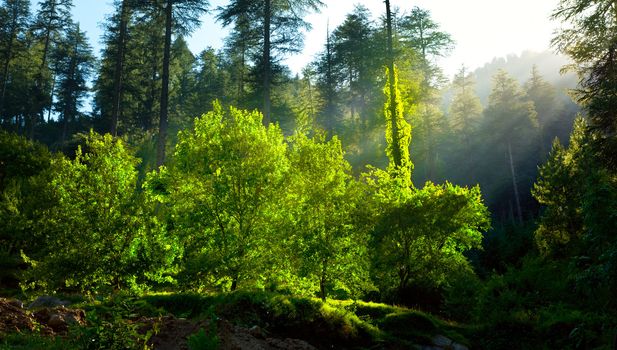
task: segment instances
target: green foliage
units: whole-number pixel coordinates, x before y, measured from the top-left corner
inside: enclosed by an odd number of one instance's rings
[[[145,288],[148,283],[169,281],[165,274],[169,271],[177,249],[173,238],[165,236],[163,228],[137,188],[137,160],[120,140],[115,140],[109,135],[101,136],[91,132],[85,139],[85,147],[79,147],[74,160],[59,156],[54,158],[50,169],[37,180],[46,183],[42,194],[51,204],[38,210],[35,230],[37,237],[45,242],[45,249],[30,256],[22,255],[32,268],[24,282],[24,288],[41,287],[45,290],[52,291],[62,288],[78,289],[83,292],[109,291],[115,288],[130,288],[134,290]]]
[[[212,327],[208,333],[202,328],[195,334],[188,337],[187,341],[189,350],[214,350],[219,349],[219,345],[220,347],[218,336],[216,335],[216,331],[215,327],[213,331]]]
[[[144,332],[140,331],[141,325],[137,322],[130,321],[137,316],[136,310],[130,299],[120,298],[117,297],[101,305],[95,305],[94,308],[87,310],[86,314],[87,318],[87,326],[76,328],[71,330],[71,338],[75,339],[79,349],[90,350],[101,350],[105,349],[116,350],[129,350],[138,349],[149,350],[147,343],[149,339],[153,334],[152,331]]]
[[[489,349],[498,349],[508,345],[508,340],[518,339],[517,348],[523,349],[532,348],[552,349],[557,348],[579,349],[584,348],[607,348],[613,334],[609,330],[614,329],[615,323],[611,313],[599,312],[596,306],[591,305],[588,298],[584,306],[580,305],[580,297],[573,290],[574,280],[570,274],[568,266],[539,258],[526,258],[520,268],[512,268],[502,275],[493,275],[480,290],[477,306],[475,312],[475,322],[479,325],[470,330],[468,335],[477,346]]]
[[[28,333],[17,333],[4,336],[0,341],[0,350],[57,350],[74,349],[78,346],[74,341],[65,339],[58,337],[47,337],[36,334]]]
[[[226,113],[219,104],[215,104],[213,111],[195,120],[195,128],[180,133],[178,143],[170,166],[150,175],[146,186],[155,198],[166,204],[169,209],[171,230],[182,240],[185,251],[185,281],[197,287],[207,284],[217,284],[225,288],[235,289],[238,282],[257,279],[260,274],[265,271],[264,263],[273,234],[271,222],[280,214],[278,197],[288,168],[288,162],[285,155],[286,149],[282,133],[277,126],[265,127],[261,124],[262,117],[260,113],[242,111],[232,108]]]
[[[15,287],[18,279],[17,273],[20,262],[19,255],[19,250],[25,250],[29,252],[36,251],[41,248],[42,244],[32,240],[32,228],[36,223],[37,218],[34,214],[35,210],[41,205],[39,193],[41,186],[34,178],[40,173],[47,171],[50,166],[52,156],[45,146],[17,135],[0,130],[0,223],[0,272],[0,285]]]
[[[322,136],[316,135],[311,139],[299,133],[291,139],[289,151],[290,171],[288,182],[290,199],[288,215],[291,225],[285,233],[294,231],[293,235],[280,238],[282,247],[290,247],[283,255],[291,258],[299,266],[294,266],[301,276],[315,280],[320,287],[320,296],[325,299],[328,291],[335,283],[346,289],[353,295],[369,286],[368,265],[366,246],[368,236],[366,229],[358,219],[361,191],[350,173],[350,166],[344,158],[340,141],[335,137],[326,142]]]
[[[388,193],[389,189],[396,188],[390,184],[392,180],[382,177],[371,185],[381,184],[375,191],[382,211],[378,218],[373,245],[375,249],[374,261],[377,277],[383,290],[396,286],[400,292],[410,284],[427,281],[434,286],[440,286],[447,282],[447,277],[469,268],[464,252],[481,246],[482,232],[488,229],[489,223],[488,211],[482,202],[479,188],[463,188],[447,183],[443,185],[436,185],[429,182],[421,189],[411,190],[396,190],[392,193]]]
[[[411,179],[411,174],[413,170],[413,164],[410,159],[409,154],[409,146],[411,142],[411,127],[404,117],[404,108],[398,85],[398,72],[396,66],[392,75],[387,68],[386,73],[387,78],[384,90],[385,97],[384,114],[386,122],[386,138],[387,144],[386,153],[390,161],[389,170],[395,172],[401,172],[397,175],[407,179]],[[394,76],[394,80],[390,82],[391,76]]]

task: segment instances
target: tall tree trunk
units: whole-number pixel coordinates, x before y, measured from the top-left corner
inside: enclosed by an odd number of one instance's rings
[[[265,0],[264,13],[264,46],[263,48],[264,74],[263,111],[264,117],[263,121],[264,125],[268,126],[270,122],[271,102],[271,57],[270,52],[271,48],[270,35],[271,31],[270,27],[271,21],[271,0]]]
[[[37,101],[37,110],[29,116],[30,122],[30,126],[27,128],[30,140],[34,138],[34,131],[36,127],[37,118],[37,114],[40,120],[44,120],[44,109],[47,108],[45,99],[43,95],[43,74],[46,67],[51,38],[51,34],[52,16],[50,16],[47,25],[45,36],[42,59],[36,83],[37,97],[42,100]],[[51,12],[55,13],[56,2],[52,2]]]
[[[427,180],[434,180],[435,157],[434,153],[433,135],[433,131],[431,123],[429,111],[425,110],[424,116],[424,120],[426,131],[426,139],[427,155],[426,153],[427,161],[427,165],[426,174]]]
[[[332,54],[332,50],[330,38],[329,26],[329,22],[328,20],[327,29],[326,57],[327,65],[326,75],[327,87],[327,94],[326,98],[327,100],[326,117],[327,119],[324,123],[325,128],[331,133],[334,129],[334,92],[332,68],[332,63],[333,59]]]
[[[53,99],[55,94],[56,80],[56,76],[54,75],[52,75],[52,79],[51,92],[50,96],[52,104],[53,104]],[[47,122],[49,123],[51,120],[52,108],[49,108],[47,115]]]
[[[63,150],[65,146],[68,134],[69,123],[75,113],[75,110],[73,100],[74,91],[71,89],[65,92],[65,104],[63,114],[63,126],[61,139],[61,143]],[[74,50],[69,65],[69,73],[68,75],[69,87],[74,87],[75,73],[77,63],[76,58],[78,47],[78,36],[76,37]],[[76,30],[79,36],[79,26]]]
[[[2,89],[0,93],[0,117],[3,117],[4,104],[5,100],[7,86],[8,80],[8,75],[10,66],[10,62],[12,57],[12,51],[14,42],[14,38],[16,33],[15,25],[13,25],[11,31],[9,41],[6,52],[4,66],[3,64],[2,85]],[[13,20],[15,21],[17,20],[14,16]]]
[[[157,168],[164,164],[165,158],[165,152],[168,123],[168,114],[169,74],[171,42],[172,26],[172,8],[173,4],[172,0],[167,0],[165,9],[166,21],[163,64],[162,85],[160,107],[159,134],[157,144],[157,155],[156,164]]]
[[[521,207],[518,187],[516,175],[513,158],[512,154],[511,143],[512,142],[508,142],[508,153],[511,173],[515,198],[517,213],[519,224],[522,224],[523,220],[522,219],[522,211]]]
[[[129,7],[128,0],[123,0],[121,5],[120,22],[120,29],[118,41],[118,51],[116,54],[116,58],[114,76],[114,91],[112,111],[111,132],[112,136],[117,136],[117,130],[119,117],[121,108],[122,92],[122,82],[124,66],[124,53],[128,21],[129,11]]]
[[[385,0],[386,8],[387,50],[387,61],[389,73],[390,111],[391,117],[392,139],[393,162],[396,168],[400,168],[402,166],[402,162],[399,141],[400,141],[396,115],[397,106],[395,86],[394,61],[392,30],[392,17],[390,5],[390,0]]]

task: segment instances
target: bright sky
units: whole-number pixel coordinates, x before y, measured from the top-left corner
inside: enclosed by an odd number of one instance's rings
[[[549,16],[560,0],[391,0],[392,6],[408,12],[414,5],[430,10],[433,19],[441,25],[443,30],[450,33],[457,45],[449,57],[438,62],[448,76],[452,76],[463,64],[472,69],[478,68],[496,57],[504,57],[509,54],[519,54],[525,50],[538,51],[549,49],[550,40],[557,23],[551,22]],[[313,28],[306,36],[304,53],[288,58],[286,62],[294,72],[298,72],[322,50],[325,43],[327,24],[329,20],[331,30],[343,22],[346,14],[352,11],[354,4],[362,4],[371,10],[376,21],[385,10],[384,0],[324,0],[326,5],[319,14],[314,14],[307,17]],[[95,48],[100,49],[99,41],[102,31],[99,25],[112,10],[109,0],[74,0],[75,6],[74,14],[75,20],[81,22],[82,29],[86,30]],[[227,35],[227,31],[220,28],[219,24],[214,22],[212,15],[206,15],[203,20],[202,28],[196,31],[188,41],[192,51],[196,53],[209,46],[216,48],[221,47],[223,38]],[[224,5],[228,0],[211,0],[211,8]]]

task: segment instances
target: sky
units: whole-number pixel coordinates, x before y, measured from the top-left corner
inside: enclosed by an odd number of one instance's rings
[[[520,54],[524,51],[541,51],[549,49],[551,37],[558,24],[549,20],[549,16],[560,0],[391,0],[391,5],[407,12],[416,6],[429,10],[434,21],[440,24],[443,31],[450,33],[456,44],[455,48],[448,57],[441,59],[437,62],[445,72],[446,76],[450,77],[464,65],[468,68],[474,69],[482,66],[496,57],[505,57],[511,54]],[[355,4],[363,4],[373,13],[373,19],[377,20],[385,10],[384,0],[324,0],[325,5],[319,14],[311,14],[306,19],[312,26],[312,30],[306,33],[305,48],[301,54],[289,57],[285,61],[296,74],[322,50],[325,44],[328,22],[331,30],[343,22],[346,15],[353,10]],[[112,12],[111,0],[74,0],[74,19],[80,22],[82,29],[86,31],[96,51],[100,51],[101,23],[105,17]],[[228,32],[215,22],[212,12],[202,18],[202,27],[195,31],[188,40],[190,49],[196,54],[208,46],[219,48]],[[211,9],[224,5],[228,0],[211,0]]]

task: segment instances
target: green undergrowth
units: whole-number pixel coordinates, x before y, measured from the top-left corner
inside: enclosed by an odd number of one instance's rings
[[[305,339],[320,348],[334,347],[339,348],[375,348],[395,345],[410,346],[417,344],[431,344],[431,339],[438,334],[443,334],[465,344],[465,338],[455,331],[455,327],[428,314],[404,308],[375,303],[331,300],[324,302],[318,299],[297,297],[264,292],[235,292],[237,293],[210,295],[186,294],[159,294],[146,296],[136,301],[134,305],[140,305],[144,312],[170,313],[178,317],[195,318],[206,318],[213,315],[245,327],[259,326],[271,336]]]
[[[438,334],[444,335],[460,343],[468,344],[457,326],[425,313],[405,308],[369,302],[330,300],[326,302],[313,298],[305,298],[266,292],[248,292],[244,291],[224,294],[201,294],[187,293],[153,294],[137,297],[119,295],[105,300],[86,301],[71,306],[85,309],[89,326],[73,328],[67,337],[54,339],[25,334],[12,336],[0,341],[1,349],[143,349],[152,334],[139,333],[139,320],[169,315],[198,321],[223,320],[248,328],[258,325],[268,337],[303,339],[321,349],[331,348],[344,349],[407,349],[419,344],[431,344],[431,339]],[[194,344],[201,343],[199,333],[190,338]]]

